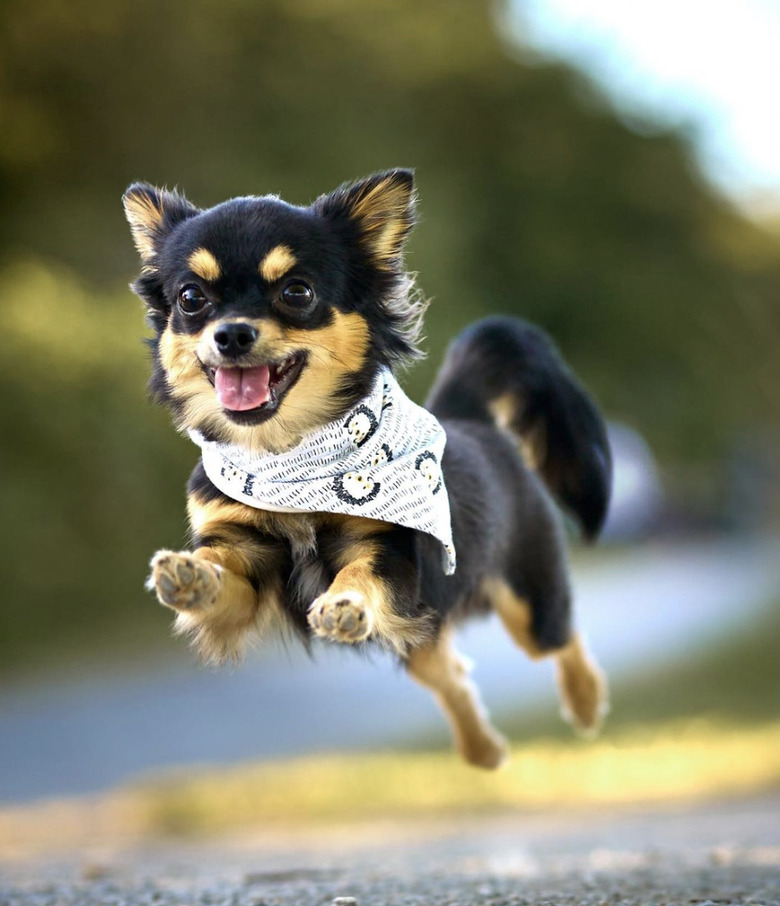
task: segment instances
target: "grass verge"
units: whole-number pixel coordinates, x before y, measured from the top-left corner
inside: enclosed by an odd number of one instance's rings
[[[610,710],[603,733],[607,739],[639,724],[649,726],[676,721],[689,721],[695,717],[730,726],[770,723],[780,716],[780,628],[780,602],[775,602],[729,635],[702,650],[695,650],[686,658],[679,658],[644,669],[621,681],[612,683],[610,690]],[[544,736],[567,739],[571,731],[560,719],[555,708],[547,706],[520,714],[495,712],[496,723],[515,740]]]
[[[780,784],[780,721],[741,728],[697,720],[663,724],[652,729],[627,729],[609,739],[593,742],[544,740],[514,747],[509,765],[495,773],[484,772],[463,765],[452,752],[328,755],[202,771],[190,776],[175,772],[99,796],[0,810],[0,848],[39,849],[101,841],[162,835],[205,834],[251,825],[282,828],[302,823],[447,816],[457,814],[525,809],[584,808],[673,801],[690,801],[757,792]]]

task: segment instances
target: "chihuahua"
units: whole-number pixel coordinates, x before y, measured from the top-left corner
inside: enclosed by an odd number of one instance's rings
[[[416,358],[425,302],[404,266],[404,246],[416,216],[413,172],[396,168],[341,187],[302,208],[273,196],[239,197],[202,211],[179,194],[136,182],[122,199],[142,268],[132,288],[145,303],[153,336],[151,393],[171,410],[175,424],[202,449],[189,483],[187,504],[193,542],[189,551],[159,551],[152,560],[149,586],[176,614],[175,631],[189,635],[204,659],[215,664],[240,658],[249,638],[281,623],[308,641],[314,637],[354,646],[373,641],[395,653],[411,677],[432,691],[449,719],[458,751],[470,764],[495,769],[506,757],[507,743],[491,725],[453,640],[453,628],[470,616],[494,611],[511,637],[531,658],[554,657],[564,714],[582,731],[595,732],[606,709],[606,681],[573,627],[564,535],[554,502],[574,516],[588,539],[596,537],[606,516],[611,482],[611,458],[604,423],[594,404],[542,330],[514,317],[490,317],[469,327],[454,340],[424,408],[409,401],[393,376],[399,367]]]

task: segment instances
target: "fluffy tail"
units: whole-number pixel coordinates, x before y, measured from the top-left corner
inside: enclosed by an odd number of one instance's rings
[[[610,496],[612,469],[611,456],[604,423],[594,403],[565,364],[549,337],[541,330],[519,319],[504,317],[491,317],[476,323],[463,331],[450,347],[440,374],[425,406],[440,419],[470,419],[499,425],[517,435],[527,461],[538,472],[553,495],[579,522],[587,539],[597,537],[605,519]]]

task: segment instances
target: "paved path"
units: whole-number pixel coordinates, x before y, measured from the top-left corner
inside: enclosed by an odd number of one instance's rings
[[[409,681],[388,657],[378,653],[367,660],[337,646],[322,647],[312,662],[296,647],[260,651],[238,670],[211,671],[199,667],[180,639],[166,647],[166,660],[84,665],[77,676],[60,675],[12,685],[0,691],[0,802],[22,801],[43,796],[76,794],[105,788],[142,773],[172,765],[222,763],[327,750],[397,745],[445,724],[427,693]],[[574,569],[577,611],[590,643],[613,680],[659,660],[687,655],[697,645],[726,632],[776,597],[780,588],[780,544],[775,540],[748,543],[724,542],[654,545],[607,557],[579,558]],[[477,662],[475,676],[494,714],[536,706],[547,697],[555,710],[551,664],[533,664],[519,654],[493,619],[473,625],[464,632],[461,648]]]
[[[439,822],[385,823],[347,827],[310,827],[282,834],[267,828],[212,842],[173,843],[164,841],[129,848],[105,843],[85,850],[0,866],[0,905],[5,906],[322,906],[478,906],[524,906],[528,904],[667,906],[674,904],[780,904],[780,796],[725,802],[708,806],[574,813],[518,814]]]

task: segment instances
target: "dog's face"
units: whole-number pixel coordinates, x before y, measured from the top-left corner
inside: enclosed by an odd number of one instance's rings
[[[179,429],[197,429],[210,439],[277,451],[291,448],[305,434],[342,415],[367,391],[379,367],[417,354],[415,344],[424,307],[403,268],[403,245],[414,219],[413,177],[409,171],[395,169],[340,188],[303,209],[271,197],[237,198],[202,212],[177,194],[135,183],[124,196],[125,209],[143,269],[133,288],[147,304],[150,323],[155,328],[152,392],[171,406]]]

